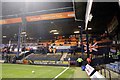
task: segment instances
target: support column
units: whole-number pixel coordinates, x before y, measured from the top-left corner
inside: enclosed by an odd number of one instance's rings
[[[86,36],[87,48],[87,57],[89,57],[89,37],[87,31],[86,32]]]
[[[2,44],[2,25],[0,23],[0,44]],[[2,64],[0,64],[0,79],[2,79]],[[1,0],[0,1],[0,16],[2,16],[2,4]],[[2,56],[1,56],[0,57],[0,60],[2,60]],[[0,17],[0,21],[2,18],[3,17]],[[1,55],[1,52],[0,50],[0,56]]]
[[[83,30],[81,26],[80,30],[80,34],[81,44],[81,50],[82,56],[83,58],[84,51],[83,40],[82,41],[83,35],[82,37],[83,33]]]
[[[2,44],[2,25],[0,23],[0,44]],[[1,0],[0,1],[0,16],[2,16],[2,4]],[[2,17],[0,17],[0,20],[2,20]]]

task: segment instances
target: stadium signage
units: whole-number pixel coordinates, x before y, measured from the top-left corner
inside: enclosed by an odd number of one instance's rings
[[[86,68],[85,70],[86,72],[90,77],[91,74],[95,69],[89,65],[87,63]]]
[[[8,19],[0,20],[0,24],[7,24],[18,23],[22,22],[22,20],[19,16],[19,18],[12,18]]]
[[[26,20],[29,22],[33,21],[46,20],[50,20],[59,19],[66,18],[70,18],[74,17],[74,12],[63,12],[61,13],[57,13],[51,14],[47,14],[34,16],[30,16],[26,17]]]
[[[58,19],[71,18],[75,17],[75,13],[72,11],[70,12],[65,12],[57,13],[47,14],[32,16],[26,16],[26,21],[29,22],[37,21],[44,20],[51,20]],[[13,18],[0,20],[0,24],[7,24],[20,23],[22,22],[22,18],[20,17],[16,18]]]
[[[102,79],[103,80],[108,80],[98,72],[97,71],[90,77],[91,79],[92,80],[97,80],[95,79],[100,80]]]
[[[91,66],[88,64],[87,63],[86,68],[85,70],[88,75],[89,77],[90,75],[91,80],[97,80],[95,79],[100,80],[102,80],[100,79],[106,80],[104,76],[102,76],[99,72],[95,71],[95,69]]]
[[[56,64],[56,61],[34,61],[34,64]]]
[[[43,64],[48,65],[69,65],[68,60],[67,62],[63,61],[65,62],[57,61],[40,61],[36,60],[32,62],[35,62],[32,64],[39,65],[43,65],[41,64],[45,65]]]

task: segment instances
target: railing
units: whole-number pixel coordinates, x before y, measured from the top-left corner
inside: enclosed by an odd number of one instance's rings
[[[96,65],[96,70],[101,71],[99,72],[103,75],[104,72],[104,77],[107,78],[106,73],[107,75],[107,70],[109,75],[109,80],[111,80],[111,74],[110,70],[105,67],[105,65],[98,65],[97,67]],[[103,70],[105,71],[102,71]]]

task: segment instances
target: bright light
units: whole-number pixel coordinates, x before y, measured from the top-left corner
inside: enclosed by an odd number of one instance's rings
[[[3,38],[6,38],[8,36],[3,36]]]
[[[26,34],[25,37],[27,36]]]
[[[92,28],[88,28],[88,30],[92,30]]]
[[[29,38],[31,40],[34,38]]]
[[[56,33],[52,33],[55,34],[59,34],[57,31]]]
[[[74,33],[80,33],[80,31],[74,31]]]
[[[50,33],[57,32],[57,30],[51,30]]]
[[[89,16],[89,21],[91,21],[93,17],[93,15],[91,13]]]
[[[107,33],[107,31],[104,32]]]
[[[23,34],[23,35],[27,33],[24,31],[20,33]]]
[[[81,28],[81,26],[78,26],[78,28]]]
[[[119,1],[119,7],[120,5],[120,0]]]

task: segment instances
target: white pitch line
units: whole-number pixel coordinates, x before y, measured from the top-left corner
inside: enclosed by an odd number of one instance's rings
[[[65,71],[69,69],[69,67],[68,67],[60,73],[55,77],[51,80],[54,80],[64,73]]]

